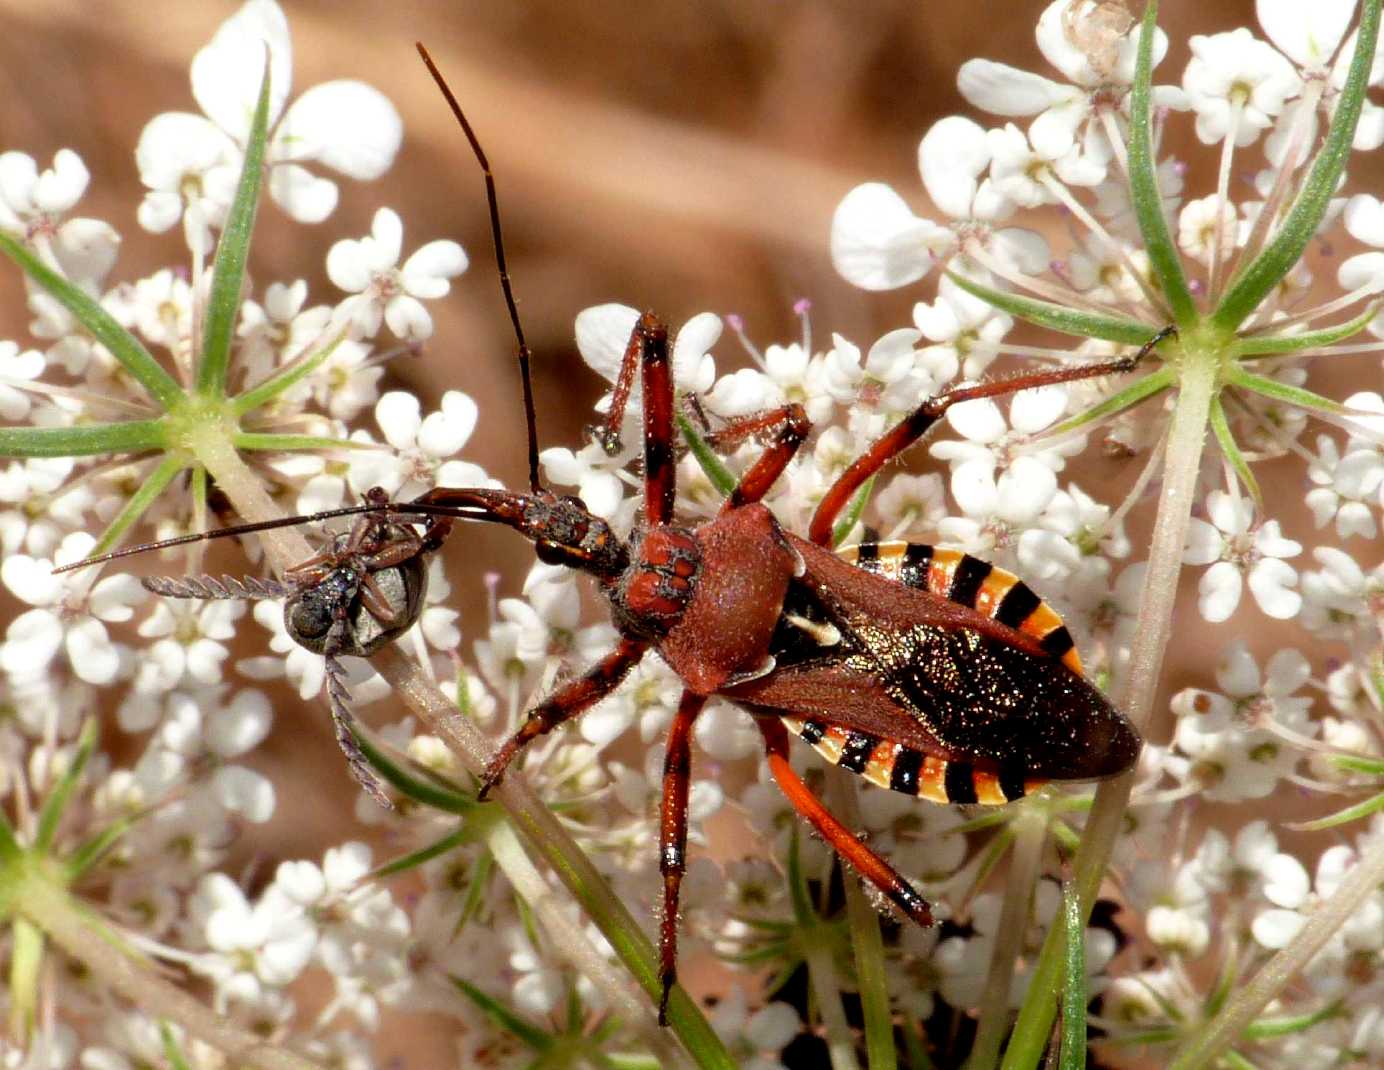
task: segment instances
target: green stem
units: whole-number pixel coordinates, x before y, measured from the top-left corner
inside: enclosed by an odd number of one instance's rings
[[[625,1023],[637,1029],[662,1066],[672,1067],[685,1061],[657,1024],[651,1007],[637,999],[617,971],[603,956],[562,908],[557,896],[527,854],[512,825],[507,822],[494,822],[485,836],[486,844],[496,864],[539,921],[557,956],[566,960],[576,973],[587,978],[603,992],[610,1007]]]
[[[844,878],[848,922],[855,963],[857,987],[861,998],[867,1061],[870,1070],[893,1070],[897,1065],[892,1016],[887,987],[883,944],[877,911],[872,907],[861,884],[848,871]],[[863,824],[860,812],[857,779],[846,771],[833,767],[828,769],[827,789],[833,809],[847,828],[860,829]]]
[[[840,988],[831,946],[827,940],[812,939],[804,952],[812,989],[822,1021],[832,1070],[860,1070],[856,1057],[854,1036],[847,1020],[841,1000]]]
[[[1125,708],[1135,727],[1143,731],[1150,721],[1156,699],[1163,658],[1168,645],[1183,551],[1212,404],[1216,394],[1219,353],[1184,336],[1184,361],[1178,398],[1164,452],[1164,480],[1152,537],[1139,614],[1140,625],[1132,649]],[[1065,951],[1063,926],[1054,925],[1049,932],[1002,1065],[1005,1070],[1032,1070],[1041,1059],[1053,1025]],[[1089,914],[1122,823],[1134,777],[1132,771],[1098,786],[1090,816],[1074,864],[1076,886],[1081,897],[1083,923]]]
[[[85,967],[97,981],[97,988],[120,996],[152,1018],[178,1023],[190,1035],[221,1051],[231,1064],[250,1065],[266,1070],[315,1070],[316,1064],[249,1031],[231,1025],[225,1016],[212,1010],[151,968],[141,965],[102,934],[65,892],[36,875],[23,880],[23,890],[15,899],[22,914],[42,930],[52,943]]]
[[[1033,891],[1039,875],[1047,824],[1046,814],[1036,807],[1026,805],[1022,814],[1014,819],[1015,838],[1001,908],[1001,913],[980,1005],[977,1033],[967,1065],[972,1070],[987,1070],[996,1065],[1010,1018],[1009,997],[1017,961],[1029,923]]]
[[[1384,843],[1375,838],[1364,856],[1348,874],[1331,897],[1317,907],[1294,939],[1267,962],[1244,987],[1235,992],[1216,1016],[1186,1043],[1170,1065],[1170,1070],[1192,1070],[1212,1066],[1273,999],[1278,996],[1324,945],[1384,882]]]

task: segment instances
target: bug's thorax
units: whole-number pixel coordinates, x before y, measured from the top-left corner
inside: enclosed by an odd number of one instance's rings
[[[639,537],[628,568],[616,582],[606,587],[619,629],[629,636],[654,642],[661,656],[693,692],[707,694],[731,683],[772,669],[769,648],[791,578],[801,571],[801,561],[767,508],[755,503],[728,512],[694,530],[670,525],[655,526]]]

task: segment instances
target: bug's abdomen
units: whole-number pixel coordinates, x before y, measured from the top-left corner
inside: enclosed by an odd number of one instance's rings
[[[782,717],[781,721],[789,731],[809,744],[828,761],[860,776],[875,785],[938,803],[1001,805],[1015,800],[1043,786],[1048,781],[1025,778],[1020,770],[990,772],[963,761],[949,761],[899,743],[826,722],[798,717]]]
[[[744,703],[766,711],[776,707],[785,726],[832,762],[881,786],[938,802],[1004,804],[1047,782],[1098,779],[1122,773],[1137,759],[1141,742],[1135,729],[1083,674],[1071,635],[1056,612],[1014,575],[964,553],[899,542],[848,547],[839,557],[807,544],[798,546],[808,563],[803,585],[787,609],[775,653],[781,670],[774,677],[733,694]]]
[[[841,549],[837,555],[857,567],[960,604],[1037,640],[1048,654],[1061,660],[1070,670],[1081,675],[1083,669],[1072,638],[1059,615],[1014,574],[963,552],[898,541],[867,543]]]

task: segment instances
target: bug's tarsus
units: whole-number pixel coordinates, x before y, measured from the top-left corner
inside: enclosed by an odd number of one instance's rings
[[[496,185],[490,164],[478,138],[455,96],[424,45],[416,41],[416,48],[464,133],[483,172],[498,273],[517,342],[528,440],[528,466],[530,490],[536,493],[543,490],[539,474],[535,407],[530,366],[531,353],[525,338],[507,266]]]

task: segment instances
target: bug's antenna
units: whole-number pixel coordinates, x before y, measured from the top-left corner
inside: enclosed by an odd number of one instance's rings
[[[479,520],[492,519],[489,515],[476,507],[421,502],[417,503],[366,504],[342,507],[312,514],[287,517],[219,528],[177,536],[121,549],[55,567],[51,573],[59,574],[110,561],[197,542],[258,532],[368,513],[384,513],[396,515],[443,516],[459,519]]]
[[[536,493],[543,489],[539,476],[535,410],[530,368],[531,352],[526,342],[507,268],[495,180],[487,158],[477,136],[453,93],[423,44],[416,41],[416,48],[466,136],[484,174],[495,255],[501,284],[517,340],[528,440],[528,461],[530,489]]]

